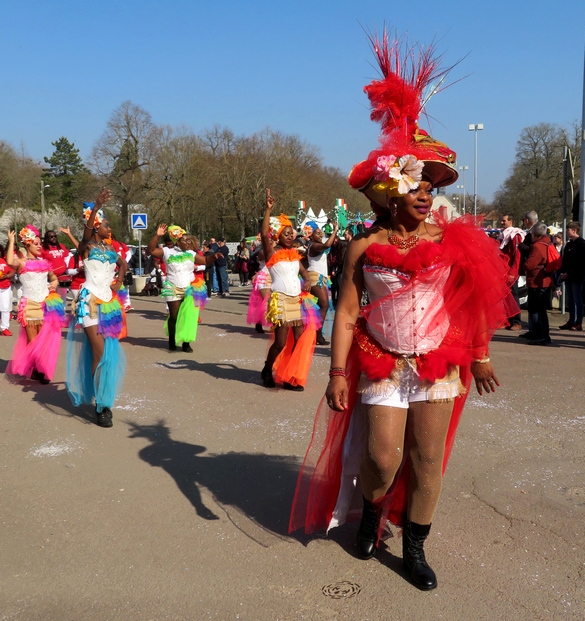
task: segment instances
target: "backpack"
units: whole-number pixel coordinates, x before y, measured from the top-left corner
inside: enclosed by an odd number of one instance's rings
[[[551,274],[560,269],[562,262],[561,256],[553,243],[552,243],[547,246],[547,260],[544,268],[545,272]]]

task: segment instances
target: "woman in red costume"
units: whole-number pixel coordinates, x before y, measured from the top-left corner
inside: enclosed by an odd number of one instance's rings
[[[515,311],[508,296],[507,269],[496,246],[468,216],[449,223],[434,216],[436,223],[430,223],[433,190],[456,182],[455,153],[418,128],[417,121],[423,106],[423,89],[445,75],[433,61],[432,50],[421,52],[419,61],[413,62],[416,50],[406,50],[406,63],[399,62],[400,45],[389,46],[385,35],[383,41],[372,40],[384,76],[365,88],[373,108],[372,119],[382,121],[382,144],[349,174],[350,185],[364,193],[376,207],[378,218],[370,230],[355,237],[348,249],[333,331],[330,380],[315,422],[313,436],[299,477],[290,523],[290,531],[303,527],[308,533],[344,523],[357,489],[363,494],[363,511],[357,539],[358,555],[366,560],[374,556],[386,519],[403,528],[403,562],[414,585],[425,591],[437,586],[436,575],[426,561],[423,548],[440,495],[442,479],[466,396],[473,379],[479,394],[494,392],[499,383],[489,357],[488,345],[494,331]],[[360,308],[363,289],[368,292],[369,304]]]
[[[274,327],[274,340],[268,351],[267,358],[261,376],[264,386],[275,387],[277,382],[282,384],[283,388],[295,391],[303,391],[308,376],[316,340],[316,330],[320,328],[321,321],[316,298],[309,294],[310,282],[307,272],[300,262],[301,257],[298,251],[293,247],[295,234],[288,216],[282,214],[277,218],[270,215],[275,201],[267,187],[266,192],[266,209],[261,230],[261,236],[264,254],[271,281],[271,294],[268,302],[266,318]],[[277,242],[274,247],[271,242],[271,238]],[[299,278],[299,274],[303,281],[302,288]]]

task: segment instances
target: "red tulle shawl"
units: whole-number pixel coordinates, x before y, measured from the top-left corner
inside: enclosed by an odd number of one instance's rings
[[[444,232],[442,243],[422,242],[406,254],[400,255],[395,246],[372,244],[366,251],[365,262],[382,265],[409,273],[413,280],[427,268],[439,262],[450,266],[450,272],[443,295],[445,312],[449,315],[450,329],[439,349],[416,358],[420,378],[432,381],[445,376],[450,366],[460,365],[461,381],[468,391],[472,378],[469,368],[472,358],[487,355],[489,342],[494,332],[518,311],[507,283],[507,265],[498,248],[485,234],[475,226],[471,217],[462,217],[450,223],[440,222]],[[358,399],[357,386],[361,372],[373,380],[387,378],[395,367],[397,356],[384,350],[368,336],[364,325],[358,322],[351,351],[348,356],[347,375],[349,390],[349,408],[344,412],[334,412],[322,400],[316,415],[312,437],[299,476],[289,523],[289,533],[303,527],[307,534],[329,527],[336,504],[341,483],[343,449],[352,414]],[[379,501],[382,508],[381,530],[387,519],[400,526],[405,516],[410,468],[406,458],[388,494]],[[444,472],[454,443],[456,431],[467,395],[455,399],[446,442],[443,465]],[[367,322],[368,312],[368,306],[363,311],[363,321]]]

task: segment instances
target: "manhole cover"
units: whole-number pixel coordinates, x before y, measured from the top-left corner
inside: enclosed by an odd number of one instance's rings
[[[328,597],[335,599],[350,598],[360,593],[361,587],[357,584],[346,581],[341,581],[326,585],[322,589],[323,594]]]

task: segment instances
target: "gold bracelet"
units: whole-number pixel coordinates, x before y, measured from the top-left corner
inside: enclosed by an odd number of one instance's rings
[[[474,363],[478,363],[482,364],[490,362],[490,358],[488,356],[487,358],[481,359],[474,359],[473,361]]]

